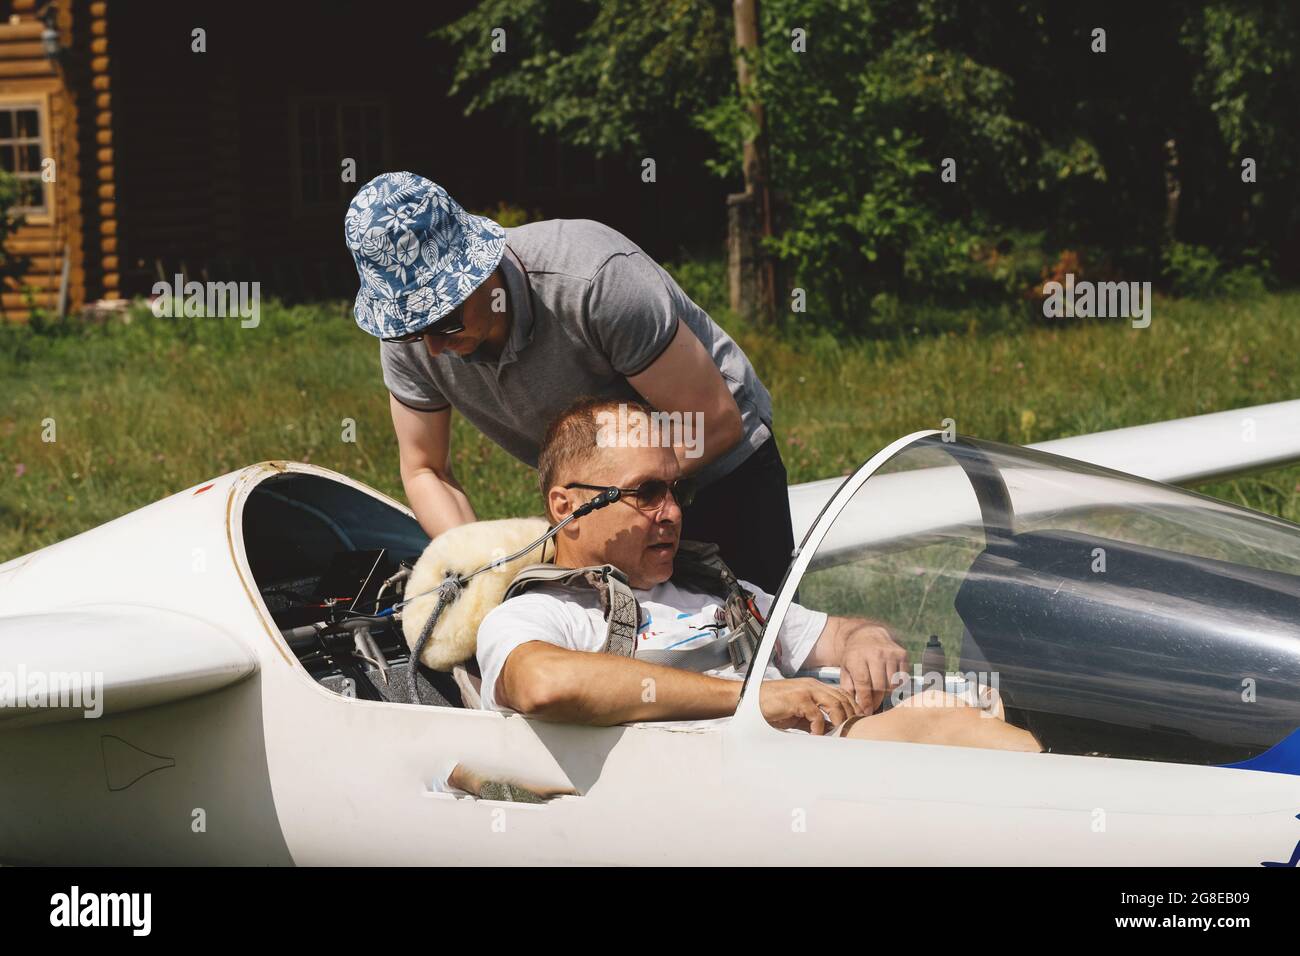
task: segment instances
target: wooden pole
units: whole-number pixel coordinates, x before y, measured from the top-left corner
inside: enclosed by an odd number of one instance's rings
[[[772,236],[772,212],[769,186],[766,119],[762,103],[753,97],[748,106],[755,125],[755,135],[744,143],[742,164],[746,192],[730,198],[730,281],[732,306],[736,311],[752,316],[761,324],[774,323],[776,314],[775,307],[776,284],[774,263],[760,240]],[[754,80],[751,59],[759,55],[760,44],[757,0],[734,0],[733,5],[737,51],[737,71],[738,85],[742,98],[751,93]]]

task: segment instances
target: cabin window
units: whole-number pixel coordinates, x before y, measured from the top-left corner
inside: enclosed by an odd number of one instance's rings
[[[883,708],[931,702],[926,688],[976,701],[991,687],[996,689],[996,675],[960,671],[964,626],[954,604],[968,570],[986,545],[976,492],[943,448],[913,448],[883,464],[853,495],[818,548],[798,584],[797,605],[839,620],[830,627],[843,627],[845,619],[853,624],[858,641],[884,627],[906,654],[906,677],[896,685],[881,686]],[[923,493],[930,474],[947,477],[935,494],[958,520],[907,538],[886,533],[876,542],[873,533],[881,526],[881,513],[899,515],[899,486],[913,487],[914,475],[921,475],[922,497],[915,507],[919,514],[932,514],[937,508]],[[838,685],[841,676],[836,665],[824,661],[805,665],[800,674]]]
[[[379,101],[351,98],[336,100],[302,100],[294,103],[295,154],[297,178],[296,197],[299,207],[306,210],[326,208],[334,209],[351,198],[358,186],[384,170],[386,162],[388,135],[388,115],[386,105]],[[355,179],[343,180],[344,160],[355,160]]]
[[[15,211],[30,215],[48,215],[49,207],[46,186],[42,179],[42,164],[45,153],[43,144],[46,122],[45,104],[36,102],[0,102],[0,167],[17,179],[18,195],[15,205]]]
[[[796,585],[799,605],[843,618],[882,622],[907,654],[907,676],[884,698],[880,712],[844,728],[847,737],[1143,760],[1295,773],[1300,723],[1300,529],[1286,522],[1174,488],[1031,450],[935,434],[917,439],[872,473],[835,516]],[[834,658],[864,674],[863,663],[832,642],[802,667],[817,679],[846,686]]]

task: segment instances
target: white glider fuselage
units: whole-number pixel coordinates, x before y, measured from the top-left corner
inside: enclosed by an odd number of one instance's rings
[[[206,482],[63,542],[0,566],[0,644],[6,665],[45,674],[73,671],[101,675],[103,716],[88,718],[69,707],[0,707],[0,862],[51,864],[711,864],[1248,864],[1285,857],[1300,834],[1300,776],[1185,764],[809,737],[775,730],[763,720],[751,685],[735,716],[690,731],[663,724],[601,728],[558,725],[495,712],[356,699],[332,692],[313,679],[282,637],[254,581],[243,539],[244,504],[259,483],[288,471],[340,482],[409,515],[402,505],[339,474],[305,463],[260,463]],[[792,489],[798,536],[811,529],[769,617],[778,626],[801,574],[845,501],[909,437],[891,445],[845,482]],[[454,764],[573,792],[539,804],[487,800],[448,792],[442,784]],[[1264,464],[1300,458],[1269,447]],[[1300,403],[1289,403],[1278,413],[1293,426]],[[822,521],[806,517],[816,496],[825,506]],[[1255,467],[1249,454],[1238,454],[1233,468]]]

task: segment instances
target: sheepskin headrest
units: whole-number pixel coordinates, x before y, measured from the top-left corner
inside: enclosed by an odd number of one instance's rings
[[[437,594],[426,594],[442,583],[448,569],[465,575],[492,561],[513,553],[544,534],[550,526],[543,518],[537,517],[472,522],[448,530],[432,540],[414,566],[405,588],[406,595],[421,595],[405,607],[402,614],[403,631],[408,646],[413,650],[437,602]],[[456,600],[446,606],[421,655],[421,663],[431,668],[446,671],[475,654],[478,627],[487,613],[502,602],[506,589],[520,569],[529,564],[542,563],[544,550],[548,561],[554,560],[554,545],[549,542],[516,559],[472,579]]]

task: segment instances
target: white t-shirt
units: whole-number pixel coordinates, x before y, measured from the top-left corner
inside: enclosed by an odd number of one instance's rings
[[[544,641],[571,650],[599,652],[606,640],[607,628],[596,589],[544,584],[506,601],[486,615],[478,631],[477,656],[482,679],[481,700],[483,709],[509,710],[496,702],[493,689],[509,655],[517,647],[531,641]],[[716,631],[701,625],[713,624],[722,603],[718,597],[681,587],[669,581],[648,589],[632,589],[642,611],[643,623],[638,635],[638,649],[692,649],[713,641]],[[807,657],[826,625],[828,615],[791,603],[782,625],[775,654],[776,665],[767,667],[767,680],[792,676]],[[739,582],[753,594],[760,613],[766,618],[774,597],[748,582]],[[740,680],[744,675],[729,667],[704,671],[713,676]]]

